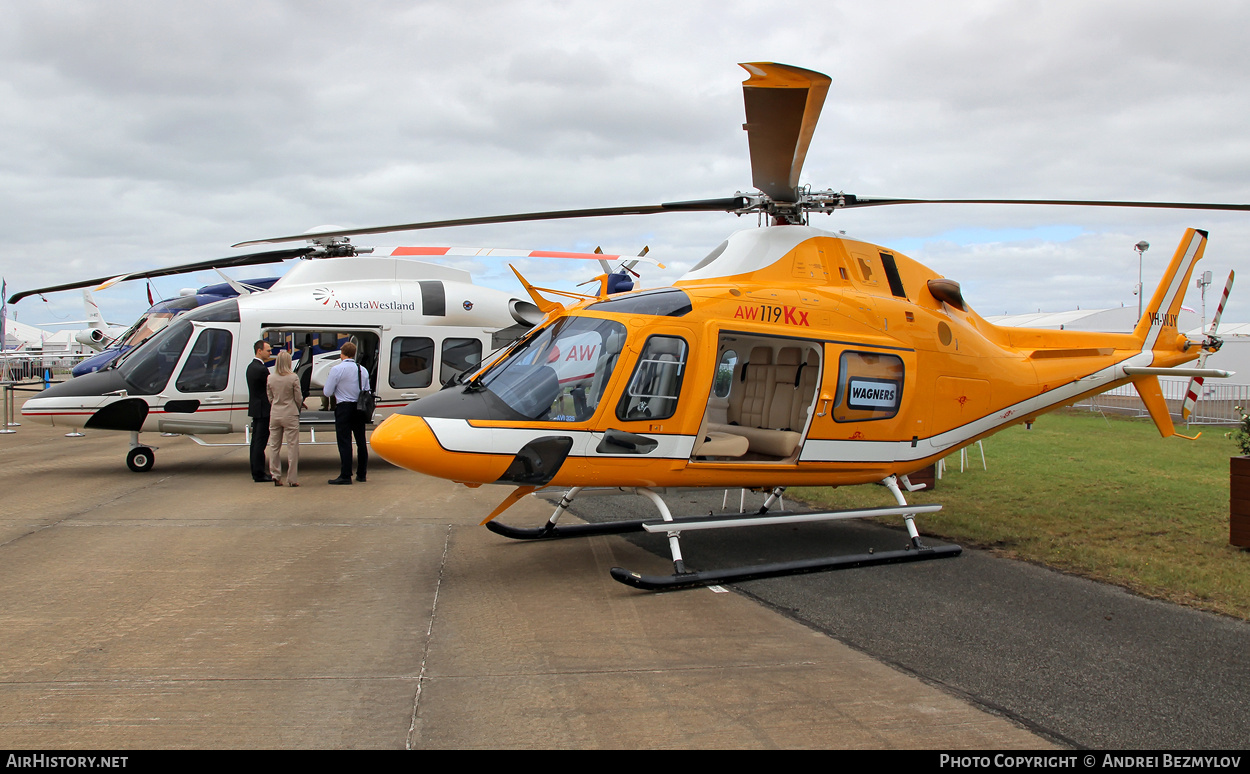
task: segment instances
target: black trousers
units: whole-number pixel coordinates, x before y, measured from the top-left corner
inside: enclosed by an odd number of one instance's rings
[[[356,469],[356,478],[361,479],[366,478],[368,459],[368,451],[366,441],[366,424],[365,417],[357,412],[355,402],[345,404],[337,404],[335,408],[335,421],[336,437],[341,465],[340,478],[350,479],[352,475],[352,440],[354,436],[358,452],[358,463]]]
[[[270,476],[266,458],[266,450],[269,440],[269,428],[270,418],[266,417],[252,417],[250,448],[250,462],[253,479],[257,481],[263,480]]]

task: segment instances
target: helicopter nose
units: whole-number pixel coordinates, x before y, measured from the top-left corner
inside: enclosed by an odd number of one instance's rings
[[[422,418],[394,414],[377,426],[371,435],[370,442],[371,449],[384,459],[400,467],[420,472],[427,472],[426,467],[429,457],[428,451],[431,445],[438,445],[427,423]]]
[[[500,460],[496,456],[449,451],[442,445],[425,419],[419,416],[397,413],[384,420],[373,432],[369,445],[379,456],[397,466],[420,473],[464,483],[488,483],[497,480],[507,466],[507,459]]]

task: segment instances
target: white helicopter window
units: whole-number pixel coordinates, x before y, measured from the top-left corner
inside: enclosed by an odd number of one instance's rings
[[[224,390],[228,384],[233,338],[229,331],[217,329],[205,329],[200,332],[175,383],[176,389],[182,393],[213,392]]]
[[[846,351],[841,356],[837,392],[832,413],[835,422],[851,422],[887,419],[896,415],[900,407],[904,381],[904,365],[902,359],[893,355],[877,353]]]
[[[449,380],[461,373],[480,364],[482,357],[482,345],[480,340],[464,338],[449,338],[443,341],[440,371],[440,384],[447,384]]]
[[[652,336],[647,341],[625,393],[617,409],[617,417],[622,420],[662,419],[670,417],[674,414],[680,390],[688,348],[684,338],[669,336]]]
[[[435,351],[434,341],[427,337],[398,337],[392,342],[389,375],[390,387],[405,389],[427,387],[432,384],[433,366]]]
[[[140,395],[150,395],[158,393],[166,386],[192,332],[192,324],[184,319],[165,328],[142,346],[130,351],[127,358],[119,363],[118,369],[130,387],[130,392]]]
[[[167,384],[193,331],[192,325],[193,321],[212,322],[239,322],[238,304],[237,299],[227,299],[185,313],[142,344],[120,356],[115,362],[118,370],[130,387],[130,392],[137,395],[147,395],[159,393]]]
[[[198,305],[198,300],[193,297],[182,297],[159,303],[147,311],[133,327],[119,337],[123,346],[134,347],[146,340],[165,327],[178,315],[189,309],[195,309]]]

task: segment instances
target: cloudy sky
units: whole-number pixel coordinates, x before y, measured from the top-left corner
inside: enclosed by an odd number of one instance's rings
[[[988,2],[651,2],[473,2],[262,0],[164,3],[0,1],[0,225],[0,273],[14,290],[230,255],[235,241],[300,232],[324,224],[360,227],[442,218],[727,196],[751,188],[738,62],[780,61],[827,73],[833,81],[802,181],[863,196],[1072,198],[1250,203],[1250,6],[1236,2]],[[968,301],[983,315],[1136,305],[1137,241],[1148,240],[1144,275],[1151,290],[1187,225],[1211,230],[1205,266],[1221,285],[1230,268],[1250,269],[1250,213],[935,205],[867,209],[814,217],[813,224],[900,250],[963,284]],[[436,244],[634,252],[646,245],[671,268],[645,276],[647,286],[670,283],[732,231],[755,226],[755,219],[722,214],[672,214],[430,231],[356,240],[358,244]],[[9,307],[19,320],[35,324],[82,317],[81,297],[64,292]],[[148,305],[142,283],[125,283],[96,296],[108,319],[129,323]],[[585,265],[520,263],[533,282],[568,287],[592,274]],[[482,284],[519,290],[503,264],[465,263]],[[153,281],[160,295],[219,280],[209,274]],[[1225,319],[1250,321],[1250,277],[1247,273]],[[277,267],[233,271],[239,279],[281,272]]]

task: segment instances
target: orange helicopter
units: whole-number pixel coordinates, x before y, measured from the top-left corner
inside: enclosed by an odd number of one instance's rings
[[[870,199],[798,186],[799,175],[830,81],[825,75],[786,65],[753,62],[744,89],[755,193],[725,199],[458,219],[335,232],[350,235],[461,225],[627,214],[715,210],[761,214],[771,225],[733,234],[671,287],[610,294],[607,275],[593,297],[533,287],[517,274],[546,319],[477,371],[395,413],[375,430],[370,444],[380,456],[399,466],[475,487],[491,483],[516,487],[482,523],[499,534],[524,540],[646,531],[668,536],[674,574],[646,575],[613,567],[613,578],[641,589],[665,589],[817,571],[958,556],[959,546],[925,546],[914,524],[915,515],[940,511],[941,505],[908,505],[902,491],[918,491],[907,476],[997,431],[1124,384],[1133,383],[1163,437],[1175,434],[1157,376],[1220,377],[1229,372],[1177,367],[1221,346],[1214,334],[1192,342],[1175,327],[1186,287],[1207,242],[1206,232],[1188,229],[1134,332],[1126,334],[994,327],[964,301],[958,285],[897,251],[809,227],[809,213],[906,203],[1010,203],[1246,210],[1250,205],[1108,201]],[[911,541],[903,550],[703,571],[688,570],[679,543],[684,531],[864,517],[902,516]],[[896,500],[893,507],[815,513],[771,512],[787,486],[844,486],[882,483]],[[694,487],[753,488],[771,491],[759,513],[673,517],[663,498],[666,489]],[[660,515],[656,519],[579,525],[557,524],[575,497],[616,489],[650,498]],[[503,525],[494,519],[527,493],[553,487],[567,489],[546,525],[531,529]],[[574,298],[568,308],[542,293]]]

